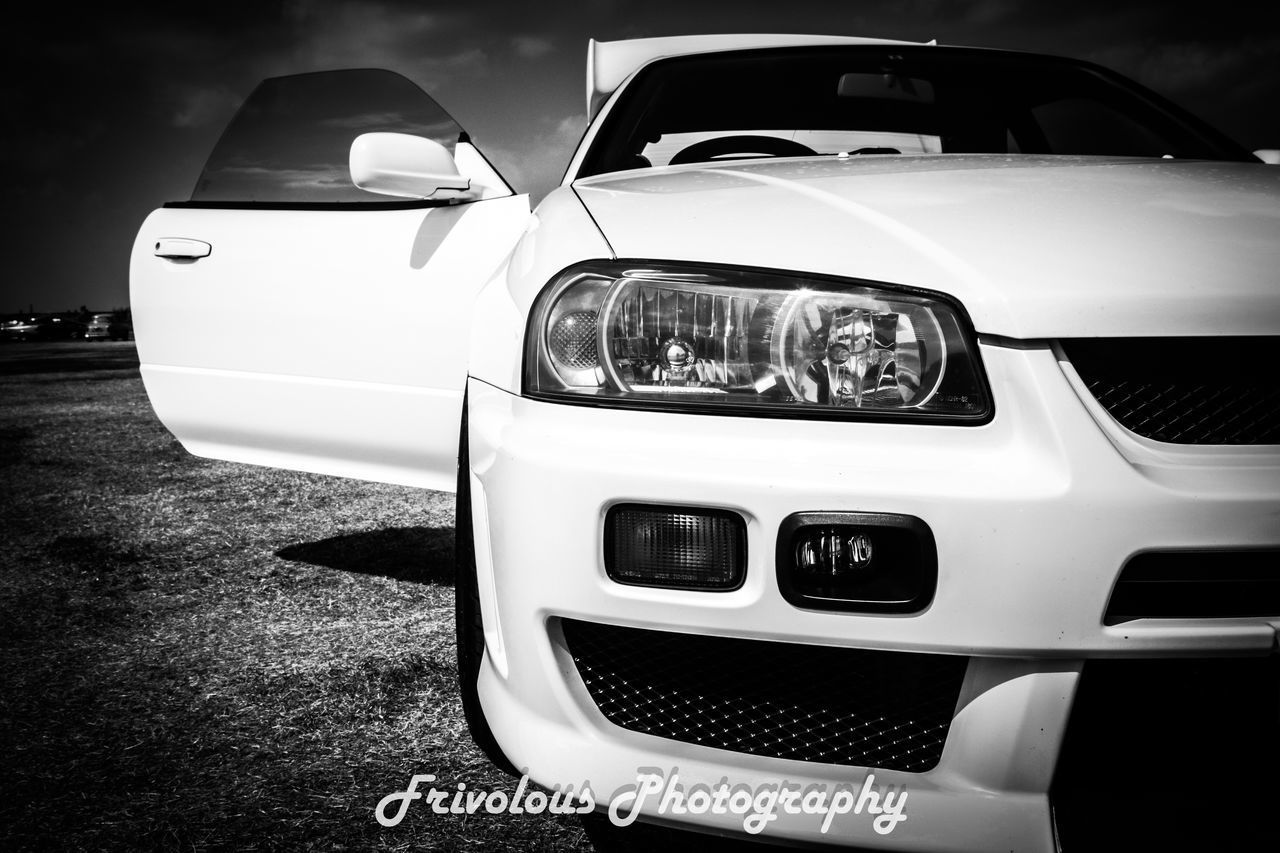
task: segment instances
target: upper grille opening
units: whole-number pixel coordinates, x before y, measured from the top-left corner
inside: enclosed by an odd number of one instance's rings
[[[1280,361],[1280,337],[1194,338],[1073,339],[1061,341],[1063,350],[1096,400],[1125,428],[1146,438],[1167,443],[1206,445],[1253,445],[1280,444],[1280,373],[1274,368]]]

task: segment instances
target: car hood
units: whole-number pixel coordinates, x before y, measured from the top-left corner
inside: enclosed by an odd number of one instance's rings
[[[1023,338],[1280,334],[1280,168],[1244,163],[1116,158],[979,155],[829,157],[705,164],[620,173],[581,180],[573,186],[619,258],[688,260],[846,276],[945,292],[962,302],[980,333]]]

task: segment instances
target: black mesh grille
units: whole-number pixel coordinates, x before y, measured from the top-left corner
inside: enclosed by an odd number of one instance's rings
[[[1280,444],[1280,380],[1274,368],[1280,359],[1280,338],[1183,338],[1179,339],[1099,339],[1062,341],[1065,353],[1093,395],[1119,423],[1132,432],[1157,441],[1184,444],[1246,445]]]
[[[967,664],[965,657],[848,649],[658,632],[563,619],[563,631],[577,668],[595,703],[610,722],[628,730],[741,753],[814,762],[920,772],[933,768],[940,758]]]

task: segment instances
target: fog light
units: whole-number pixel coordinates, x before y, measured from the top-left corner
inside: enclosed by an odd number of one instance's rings
[[[860,513],[797,513],[784,520],[779,533],[776,553],[778,586],[786,599],[796,606],[812,609],[905,613],[922,611],[931,602],[936,586],[936,547],[929,527],[916,517],[899,515]]]
[[[605,518],[604,549],[606,572],[612,580],[624,584],[683,589],[725,591],[740,588],[744,578],[746,561],[746,539],[745,522],[737,513],[721,510],[672,506],[621,504],[610,508]]]
[[[803,573],[837,577],[848,575],[853,572],[867,571],[871,569],[874,556],[874,544],[870,535],[840,527],[807,527],[799,534],[795,548],[796,565]]]

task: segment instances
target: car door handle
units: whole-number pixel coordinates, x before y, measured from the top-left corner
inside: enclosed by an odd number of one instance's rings
[[[198,240],[185,238],[160,238],[155,244],[154,256],[169,259],[177,259],[196,260],[210,255],[212,248],[211,244]]]

